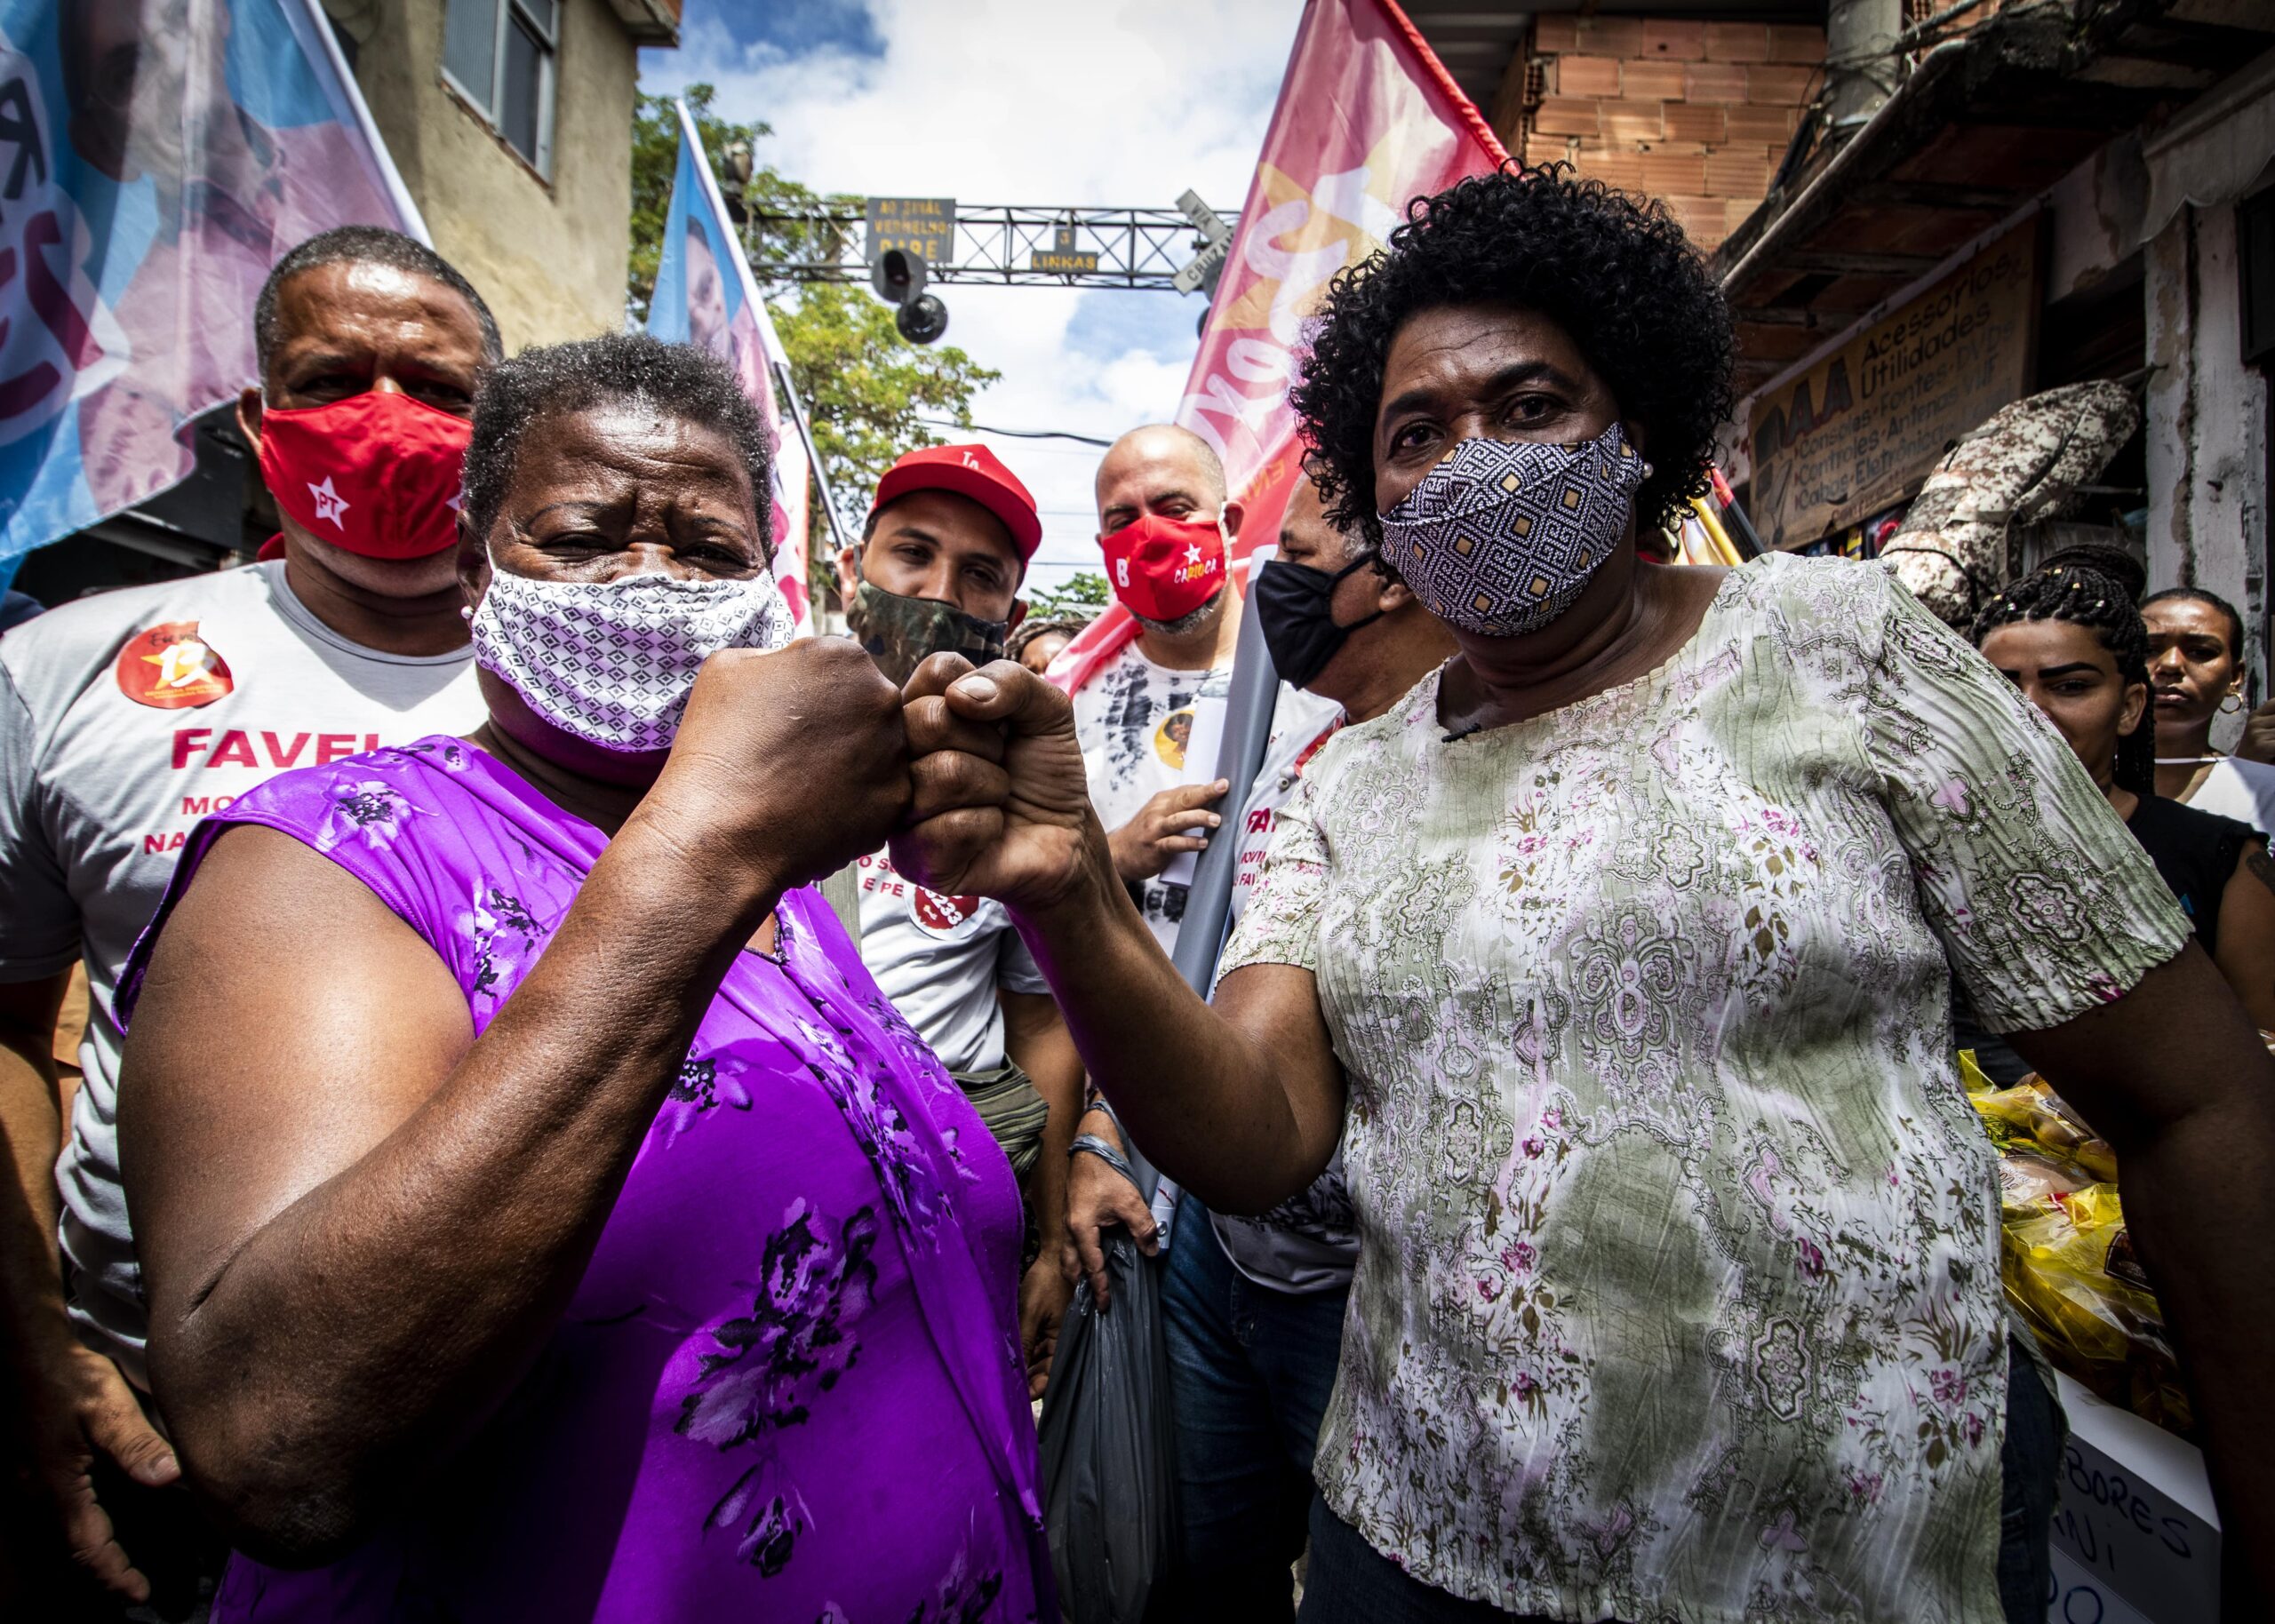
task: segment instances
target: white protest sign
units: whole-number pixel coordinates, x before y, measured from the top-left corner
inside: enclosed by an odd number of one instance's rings
[[[1227,713],[1228,696],[1221,694],[1195,699],[1191,729],[1185,749],[1183,782],[1188,784],[1210,783],[1219,776],[1218,764]],[[1165,884],[1191,886],[1194,876],[1199,854],[1189,851],[1175,854],[1160,876]],[[1199,832],[1204,834],[1222,833],[1222,830]]]
[[[2071,1428],[2056,1474],[2058,1501],[2051,1533],[2057,1564],[2065,1562],[2076,1580],[2065,1588],[2059,1582],[2048,1611],[2050,1624],[2194,1624],[2219,1617],[2220,1533],[2200,1451],[2162,1429],[2095,1397],[2066,1376],[2059,1378],[2059,1395]]]

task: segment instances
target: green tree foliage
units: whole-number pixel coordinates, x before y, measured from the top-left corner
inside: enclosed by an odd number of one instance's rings
[[[826,226],[794,226],[762,233],[746,226],[743,243],[791,364],[794,386],[806,408],[818,453],[849,534],[857,529],[878,479],[900,454],[942,440],[922,426],[920,418],[969,424],[971,395],[1000,377],[954,346],[913,346],[896,330],[892,311],[863,286],[790,283],[769,276],[770,267],[786,259],[836,258],[847,248]],[[632,166],[632,244],[627,312],[635,324],[645,324],[678,156],[679,126],[670,99],[640,94],[635,100]],[[754,151],[769,127],[729,121],[714,111],[714,87],[697,84],[682,92],[722,187],[732,185],[721,158],[738,142]],[[751,212],[794,211],[855,200],[823,196],[755,162],[742,200]],[[817,506],[812,550],[818,576],[829,553],[828,532]]]
[[[1043,618],[1076,615],[1093,616],[1104,610],[1109,601],[1109,584],[1102,574],[1080,570],[1068,577],[1064,585],[1055,590],[1033,590],[1028,593],[1031,615]]]

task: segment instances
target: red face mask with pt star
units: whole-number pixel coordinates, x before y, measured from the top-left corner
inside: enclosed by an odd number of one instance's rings
[[[259,463],[264,479],[282,510],[308,533],[345,550],[371,558],[401,561],[428,556],[454,545],[465,458],[472,432],[468,422],[397,392],[371,390],[316,408],[265,410],[261,418]]]
[[[1100,539],[1114,594],[1123,605],[1142,618],[1157,622],[1175,621],[1200,608],[1225,583],[1225,553],[1218,521],[1192,523],[1149,513]]]

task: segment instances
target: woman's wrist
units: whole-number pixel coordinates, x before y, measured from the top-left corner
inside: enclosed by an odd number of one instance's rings
[[[1104,1100],[1099,1099],[1086,1108],[1077,1121],[1069,1150],[1069,1158],[1082,1152],[1082,1140],[1098,1139],[1126,1151],[1128,1142],[1122,1133],[1118,1118]]]
[[[1045,938],[1067,933],[1096,932],[1115,912],[1130,908],[1129,889],[1119,875],[1109,837],[1093,814],[1085,817],[1082,827],[1072,834],[1076,845],[1071,860],[1049,889],[1032,892],[1010,904],[1016,917]]]
[[[607,855],[618,856],[623,870],[657,886],[681,906],[695,897],[704,899],[705,910],[733,917],[754,912],[752,925],[771,910],[788,886],[777,866],[754,843],[723,838],[720,825],[667,808],[642,805],[610,843]]]

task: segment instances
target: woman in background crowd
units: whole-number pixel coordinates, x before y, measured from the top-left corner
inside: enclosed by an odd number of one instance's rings
[[[1011,633],[1007,646],[1008,656],[1028,669],[1041,675],[1061,650],[1090,623],[1088,617],[1079,615],[1058,615],[1027,619]]]
[[[2152,594],[2142,602],[2153,697],[2158,794],[2206,811],[2249,824],[2264,835],[2275,832],[2275,766],[2214,751],[2209,737],[2215,715],[2245,712],[2242,617],[2231,604],[2215,593],[2194,587],[2175,587]]]
[[[879,846],[912,805],[899,693],[849,640],[797,642],[768,564],[765,431],[726,368],[696,350],[621,336],[522,353],[483,384],[467,456],[459,564],[489,720],[477,732],[280,775],[199,826],[127,975],[123,1164],[149,1293],[153,1387],[196,1491],[237,1548],[214,1619],[363,1624],[439,1619],[935,1620],[1051,1616],[1030,1418],[1013,1315],[1020,1212],[1008,1163],[959,1090],[880,993],[813,881]]]
[[[2143,614],[2133,606],[2141,584],[2139,565],[2111,550],[2063,553],[1991,601],[1975,624],[1972,635],[1986,658],[2052,720],[2133,835],[2141,843],[2246,1011],[2262,1029],[2275,1029],[2275,895],[2264,839],[2248,824],[2203,811],[2158,794],[2155,728],[2148,715],[2151,678]]]

